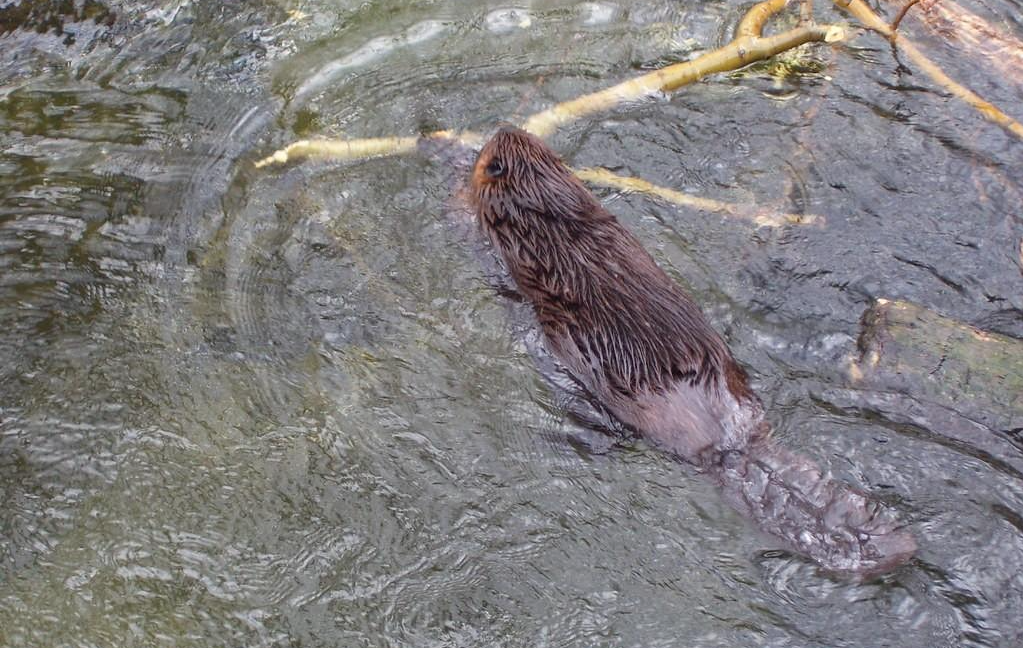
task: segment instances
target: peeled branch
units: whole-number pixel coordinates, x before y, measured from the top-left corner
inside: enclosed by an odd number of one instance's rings
[[[672,65],[591,94],[559,104],[526,119],[523,129],[542,137],[548,136],[561,126],[592,114],[612,109],[624,103],[675,90],[717,72],[733,71],[757,61],[761,61],[808,42],[837,42],[845,36],[841,27],[830,25],[806,25],[767,38],[760,35],[767,20],[787,5],[787,0],[769,0],[757,4],[747,12],[736,31],[736,38],[724,47],[704,54],[691,61]],[[352,160],[411,153],[415,150],[418,139],[410,136],[351,140],[305,140],[294,143],[257,162],[257,168],[306,158]],[[478,145],[482,139],[480,135],[469,132],[437,131],[425,137],[454,137],[470,145]]]
[[[415,152],[420,141],[421,137],[385,137],[348,140],[337,139],[303,140],[294,143],[255,163],[256,168],[303,159],[329,159],[339,161],[353,161],[393,155],[400,155]],[[428,137],[447,138],[458,140],[468,145],[476,145],[480,140],[479,136],[471,133],[455,133],[451,131],[437,131]]]
[[[758,207],[742,205],[694,196],[653,184],[640,178],[620,176],[601,168],[572,169],[574,174],[585,182],[617,189],[621,191],[644,194],[674,205],[692,208],[707,212],[718,213],[750,220],[760,227],[778,227],[794,224],[822,224],[825,217],[813,214],[801,214],[777,212]]]
[[[766,21],[788,4],[786,0],[768,0],[757,4],[746,13],[736,30],[736,37],[728,44],[689,61],[672,65],[624,82],[601,91],[559,104],[549,109],[533,115],[524,122],[522,129],[541,137],[547,137],[561,126],[592,114],[608,110],[624,103],[676,90],[714,73],[733,71],[755,62],[768,59],[780,53],[809,42],[836,42],[844,38],[843,28],[833,25],[811,25],[801,26],[776,35],[765,37],[761,35]]]

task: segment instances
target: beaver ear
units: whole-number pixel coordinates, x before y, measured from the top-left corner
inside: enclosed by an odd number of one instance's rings
[[[496,179],[505,175],[507,170],[505,164],[498,158],[494,157],[489,161],[484,170],[487,176],[492,179]]]

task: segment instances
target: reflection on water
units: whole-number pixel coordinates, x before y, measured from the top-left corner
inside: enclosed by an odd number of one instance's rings
[[[604,191],[606,203],[694,293],[756,379],[779,435],[845,480],[885,498],[913,525],[922,549],[913,564],[879,580],[863,583],[829,579],[800,558],[775,550],[688,469],[638,442],[600,454],[581,444],[509,329],[508,307],[488,286],[472,253],[446,223],[452,167],[416,158],[254,170],[250,162],[283,143],[310,135],[370,136],[448,126],[484,129],[722,42],[744,3],[474,2],[50,2],[10,2],[0,8],[0,639],[0,645],[157,645],[718,646],[1017,645],[1023,592],[1023,483],[1012,469],[1022,455],[994,457],[919,423],[934,404],[851,392],[838,364],[852,350],[861,312],[876,297],[898,298],[1020,335],[1021,145],[900,66],[881,39],[865,34],[836,49],[811,49],[787,63],[705,81],[674,96],[570,126],[552,142],[576,166],[599,165],[708,197],[826,215],[826,226],[771,231]],[[1017,0],[968,5],[1022,39]],[[1011,110],[1019,101],[1019,85],[990,83],[988,98]],[[968,59],[910,23],[938,61]]]

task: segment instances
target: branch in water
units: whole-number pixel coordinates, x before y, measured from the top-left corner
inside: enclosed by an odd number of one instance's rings
[[[736,30],[736,38],[724,47],[704,54],[691,61],[668,66],[603,90],[559,104],[528,118],[522,128],[541,137],[548,136],[561,126],[589,115],[611,109],[624,103],[664,92],[673,91],[714,73],[732,71],[809,42],[834,42],[844,38],[844,31],[838,26],[820,25],[806,25],[769,37],[761,36],[766,21],[785,7],[789,0],[767,0],[753,6],[741,20]],[[414,151],[418,138],[409,137],[343,140],[298,141],[255,163],[258,168],[304,158],[355,160],[391,155],[400,155]],[[450,131],[439,131],[427,137],[454,137],[474,147],[481,141],[478,134],[467,132],[456,134]]]
[[[382,138],[347,140],[334,139],[326,140],[303,140],[295,142],[265,158],[255,163],[256,169],[273,164],[284,164],[290,160],[312,158],[340,160],[358,160],[387,155],[393,155],[415,151],[418,137],[390,137]]]
[[[258,168],[300,159],[328,159],[338,161],[354,161],[386,156],[401,155],[415,152],[421,137],[385,137],[348,140],[337,139],[305,140],[295,142],[265,158],[256,162],[254,166]],[[478,146],[482,138],[477,134],[469,132],[438,131],[424,136],[432,138],[448,138],[457,140],[469,146]]]
[[[866,27],[883,35],[906,55],[938,84],[951,94],[967,103],[987,119],[1001,126],[1023,140],[1023,125],[1003,112],[995,106],[967,88],[950,78],[942,69],[923,54],[911,41],[899,35],[861,0],[833,0],[836,5],[846,10],[862,22]]]
[[[922,0],[909,0],[901,9],[894,20],[892,22],[889,29],[893,32],[897,31],[900,24],[910,8],[919,3]]]
[[[568,101],[531,116],[524,122],[523,129],[541,137],[549,136],[561,126],[591,114],[604,111],[630,101],[634,101],[663,92],[674,91],[714,73],[733,71],[754,62],[761,61],[808,42],[835,42],[844,39],[844,32],[841,27],[830,25],[811,25],[803,26],[769,37],[762,37],[762,30],[767,20],[786,6],[788,0],[768,0],[755,5],[746,13],[736,30],[736,37],[728,44],[689,61],[668,66],[603,90]]]
[[[732,71],[809,42],[835,42],[844,38],[844,31],[839,26],[808,24],[768,37],[761,36],[766,22],[788,4],[788,0],[767,0],[753,6],[740,21],[734,39],[723,47],[704,54],[691,61],[669,66],[588,95],[564,102],[529,117],[523,125],[523,129],[545,138],[563,125],[644,97],[675,90],[717,72]],[[905,38],[897,37],[895,30],[883,21],[861,0],[832,0],[835,4],[851,13],[867,27],[884,35],[948,92],[966,102],[988,119],[1023,139],[1023,125],[949,77]],[[308,157],[342,160],[356,160],[382,156],[406,154],[415,150],[418,137],[394,137],[352,140],[299,141],[256,163],[260,167]],[[439,131],[427,137],[453,137],[471,146],[479,145],[480,135],[468,132]],[[803,0],[802,17],[806,17],[811,6]],[[902,13],[915,3],[909,2]]]
[[[773,227],[795,224],[823,224],[825,220],[823,216],[811,214],[800,214],[776,212],[766,209],[735,204],[694,196],[656,185],[639,178],[620,176],[601,168],[572,169],[576,176],[588,183],[651,196],[674,205],[693,208],[703,211],[719,213],[751,220],[758,226]]]
[[[789,0],[767,0],[757,4],[750,8],[741,20],[735,32],[735,40],[744,37],[757,37],[761,36],[764,27],[768,19],[782,10],[787,6]]]

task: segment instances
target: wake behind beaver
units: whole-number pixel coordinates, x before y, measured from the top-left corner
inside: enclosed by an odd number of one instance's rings
[[[527,132],[508,127],[499,131],[481,150],[472,173],[469,193],[481,227],[504,262],[519,294],[532,306],[547,350],[588,393],[619,422],[639,433],[651,443],[691,463],[713,479],[731,505],[754,520],[758,526],[831,571],[870,574],[889,570],[906,561],[917,549],[914,539],[884,506],[830,478],[811,459],[787,451],[772,441],[761,403],[750,387],[747,375],[689,296],[658,266],[636,238],[600,205],[550,148]]]

